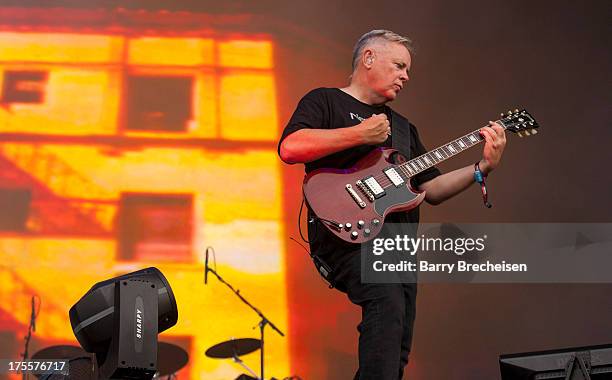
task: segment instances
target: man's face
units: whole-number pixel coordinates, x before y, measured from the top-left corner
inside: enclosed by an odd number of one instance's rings
[[[408,74],[411,64],[411,57],[409,51],[402,45],[398,43],[386,42],[382,42],[375,45],[370,49],[372,52],[371,66],[368,72],[368,82],[373,91],[379,96],[389,101],[394,100],[409,78]],[[366,61],[367,63],[368,57],[366,52]]]

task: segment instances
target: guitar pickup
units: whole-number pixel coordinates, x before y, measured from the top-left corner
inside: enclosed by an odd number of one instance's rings
[[[375,199],[377,199],[385,195],[385,191],[378,182],[373,176],[369,176],[364,179],[363,182],[371,194]]]
[[[395,187],[399,187],[403,185],[405,182],[404,180],[394,167],[389,167],[389,168],[382,170],[385,174],[393,184]]]

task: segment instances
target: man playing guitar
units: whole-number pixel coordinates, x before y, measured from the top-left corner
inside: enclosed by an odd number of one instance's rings
[[[320,168],[346,169],[376,148],[392,146],[402,152],[408,152],[408,160],[426,153],[414,125],[385,104],[394,100],[409,80],[412,47],[410,39],[386,30],[374,30],[362,35],[353,49],[353,69],[349,85],[344,88],[319,88],[308,93],[300,101],[279,142],[279,156],[288,164],[303,163],[307,173]],[[359,368],[354,379],[381,380],[401,379],[409,355],[415,315],[416,283],[377,284],[361,283],[360,245],[341,240],[328,231],[314,215],[310,213],[315,222],[309,224],[309,241],[312,255],[321,259],[333,270],[330,280],[335,287],[346,293],[350,301],[362,308],[362,321],[359,326]],[[425,191],[425,199],[429,204],[437,205],[468,188],[474,181],[474,164],[443,174],[433,166],[409,179],[414,190]],[[506,143],[504,128],[497,123],[491,122],[479,131],[485,140],[482,157],[477,166],[485,176],[498,166]],[[392,227],[418,223],[418,208],[407,211],[387,215],[385,221]],[[402,233],[401,229],[395,232],[391,227],[388,233]]]

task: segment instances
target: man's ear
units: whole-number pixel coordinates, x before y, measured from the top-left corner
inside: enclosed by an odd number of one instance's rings
[[[364,52],[363,61],[365,67],[369,69],[372,65],[374,61],[375,58],[374,53],[373,51],[368,49]]]

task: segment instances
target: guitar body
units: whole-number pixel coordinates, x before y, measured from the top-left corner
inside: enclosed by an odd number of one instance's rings
[[[321,169],[313,171],[304,178],[303,191],[308,206],[330,231],[341,239],[353,243],[361,243],[371,240],[379,234],[384,223],[385,216],[391,212],[407,211],[418,206],[425,199],[425,192],[418,192],[411,188],[410,179],[405,173],[401,173],[403,184],[394,184],[385,171],[396,165],[391,162],[391,156],[398,151],[390,148],[377,148],[357,162],[355,166],[349,169]],[[383,193],[374,195],[364,183],[366,179],[372,177],[384,188]]]

